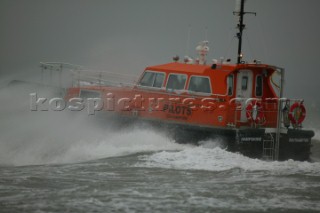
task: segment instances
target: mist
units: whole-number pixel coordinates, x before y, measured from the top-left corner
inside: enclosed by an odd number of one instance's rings
[[[127,0],[115,1],[65,1],[33,0],[29,1],[3,0],[0,4],[0,24],[2,31],[0,38],[0,69],[1,79],[8,75],[23,79],[28,79],[30,75],[39,75],[39,61],[59,61],[82,65],[87,68],[139,75],[146,66],[170,62],[173,55],[195,55],[194,49],[198,42],[208,38],[210,49],[208,59],[224,57],[235,61],[237,42],[235,37],[236,31],[237,17],[233,16],[234,0],[222,0],[214,1],[210,0],[192,1],[178,0],[150,1],[146,0],[132,1]],[[317,68],[320,64],[318,57],[320,30],[318,26],[320,1],[314,0],[303,1],[293,0],[287,0],[281,1],[272,0],[268,1],[246,1],[246,11],[256,12],[258,16],[246,15],[245,19],[246,27],[244,39],[244,59],[250,61],[257,59],[263,62],[286,68],[286,96],[294,98],[305,98],[309,100],[320,99],[317,93],[319,86],[317,80],[320,76]],[[190,40],[188,44],[188,33],[190,29]]]
[[[0,116],[1,121],[0,126],[1,131],[0,138],[0,165],[10,165],[19,166],[28,165],[72,163],[80,162],[102,158],[126,155],[143,152],[147,152],[161,150],[180,150],[183,146],[176,144],[162,133],[154,131],[150,129],[141,128],[137,125],[132,125],[124,130],[120,128],[116,119],[103,117],[100,113],[95,116],[89,115],[85,112],[57,111],[50,110],[46,111],[30,111],[30,92],[37,92],[38,97],[59,97],[61,91],[53,87],[36,86],[32,84],[18,82],[0,90],[1,107]]]

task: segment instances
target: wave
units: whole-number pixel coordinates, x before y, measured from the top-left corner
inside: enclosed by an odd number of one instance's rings
[[[140,156],[140,161],[134,166],[141,167],[163,168],[170,169],[193,170],[224,171],[234,169],[241,169],[247,171],[266,171],[275,175],[282,174],[280,175],[299,174],[309,174],[320,175],[320,163],[318,162],[313,163],[307,162],[301,162],[290,160],[282,162],[275,161],[271,162],[263,161],[262,160],[249,158],[237,153],[232,153],[218,147],[216,147],[216,141],[207,141],[204,145],[197,147],[187,147],[183,150],[174,152],[170,151],[163,151],[151,154],[152,155],[144,155]]]
[[[182,149],[182,145],[177,144],[170,140],[163,134],[150,130],[135,128],[121,130],[117,130],[114,126],[115,122],[106,118],[99,118],[78,112],[42,111],[31,111],[29,105],[30,93],[38,91],[41,97],[52,97],[60,93],[56,88],[39,87],[29,84],[22,83],[0,90],[0,96],[2,103],[0,113],[0,165],[10,165],[17,166],[41,164],[50,164],[71,163],[80,162],[102,158],[125,155],[140,152],[166,150],[177,150]]]
[[[163,135],[149,130],[133,129],[126,132],[112,132],[108,131],[97,133],[97,131],[92,132],[79,129],[76,131],[70,131],[73,127],[68,127],[64,130],[55,126],[49,128],[55,128],[55,130],[51,129],[58,135],[49,134],[47,130],[41,132],[31,137],[26,136],[29,134],[34,135],[34,131],[28,128],[23,132],[19,133],[23,135],[10,136],[8,143],[1,141],[0,150],[0,164],[5,165],[21,166],[26,165],[52,164],[71,163],[81,162],[103,158],[128,155],[134,153],[154,151],[165,150],[180,150],[182,146],[171,141]],[[77,131],[83,131],[79,134],[76,134]]]

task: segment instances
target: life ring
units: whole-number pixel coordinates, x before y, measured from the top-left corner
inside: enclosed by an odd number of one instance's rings
[[[262,110],[262,107],[261,102],[257,101],[253,101],[247,105],[246,110],[246,115],[247,119],[251,122],[255,122],[253,123],[258,124],[262,125],[265,121],[265,116]]]
[[[301,124],[304,120],[306,116],[306,110],[303,104],[304,103],[295,102],[290,108],[289,114],[289,118],[292,124],[295,125]]]

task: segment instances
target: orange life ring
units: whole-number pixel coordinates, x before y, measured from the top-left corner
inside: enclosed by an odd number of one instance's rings
[[[256,124],[263,124],[264,121],[265,123],[265,116],[262,110],[262,106],[260,101],[253,101],[247,105],[246,110],[246,115],[247,119],[251,122],[254,122]]]
[[[306,110],[303,104],[304,103],[295,102],[290,108],[289,114],[289,118],[292,124],[294,125],[301,124],[304,120],[306,116]]]

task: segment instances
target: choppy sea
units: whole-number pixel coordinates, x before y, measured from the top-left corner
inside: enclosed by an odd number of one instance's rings
[[[201,146],[183,145],[175,143],[162,132],[134,125],[129,128],[116,129],[111,121],[97,122],[89,116],[80,116],[66,112],[30,112],[28,93],[35,88],[23,85],[0,89],[1,106],[0,115],[0,212],[320,212],[320,142],[319,107],[312,105],[312,119],[306,123],[317,133],[313,141],[312,156],[313,162],[299,162],[291,160],[280,162],[269,162],[245,157],[237,153],[231,153],[219,147],[219,141],[203,141]]]

